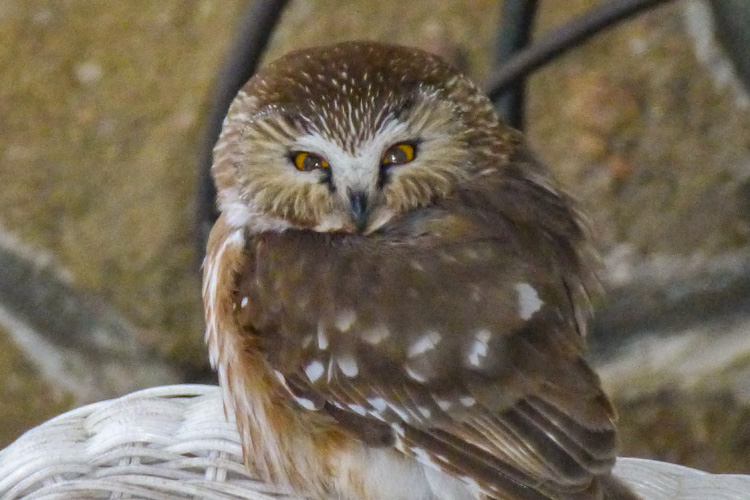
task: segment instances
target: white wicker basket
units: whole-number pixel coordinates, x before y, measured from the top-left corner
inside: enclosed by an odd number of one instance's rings
[[[143,499],[166,500],[190,498],[213,500],[270,500],[290,497],[253,477],[242,465],[240,444],[234,424],[225,418],[219,388],[210,386],[178,385],[150,389],[80,408],[57,417],[29,431],[10,446],[0,452],[0,496],[1,500],[24,499]],[[615,472],[647,500],[729,500],[750,499],[750,476],[714,475],[679,466],[646,460],[622,458],[618,462]]]

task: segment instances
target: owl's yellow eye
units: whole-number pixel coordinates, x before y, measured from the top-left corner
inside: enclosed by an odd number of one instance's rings
[[[401,165],[413,161],[416,155],[415,145],[408,143],[399,143],[388,149],[381,160],[381,164],[385,166],[390,166]]]
[[[312,171],[317,169],[330,167],[329,166],[328,162],[323,158],[321,156],[305,152],[299,152],[294,155],[293,162],[296,168],[301,171]]]

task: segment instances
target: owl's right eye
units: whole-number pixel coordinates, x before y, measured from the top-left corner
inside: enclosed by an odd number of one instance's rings
[[[325,159],[318,155],[306,152],[296,152],[293,157],[293,162],[296,168],[301,171],[311,171],[322,168],[328,168],[329,164]]]

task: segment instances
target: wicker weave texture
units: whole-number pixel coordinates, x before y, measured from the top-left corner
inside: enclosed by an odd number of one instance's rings
[[[166,500],[190,498],[213,500],[237,499],[260,500],[287,498],[250,475],[241,463],[241,448],[234,424],[225,418],[218,388],[209,386],[181,385],[154,388],[80,408],[57,417],[28,432],[0,453],[0,499],[117,499],[134,498]]]
[[[143,499],[166,500],[190,498],[212,500],[265,500],[291,498],[252,476],[242,465],[239,437],[232,421],[225,418],[219,389],[213,386],[177,385],[144,390],[116,399],[93,404],[61,415],[29,431],[10,446],[0,452],[0,500],[115,499]],[[646,460],[622,458],[617,462],[616,473],[630,484],[647,500],[731,500],[750,499],[750,476],[714,475],[675,465]]]

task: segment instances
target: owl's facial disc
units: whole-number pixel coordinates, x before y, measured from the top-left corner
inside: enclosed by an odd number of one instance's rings
[[[315,132],[297,138],[294,145],[295,151],[290,156],[297,170],[316,177],[320,184],[325,185],[334,201],[333,210],[314,228],[321,231],[341,231],[361,233],[369,233],[376,230],[391,218],[394,213],[387,207],[384,191],[388,186],[394,168],[406,168],[417,156],[417,140],[413,138],[404,139],[403,125],[393,122],[381,133],[363,140],[348,148]]]
[[[434,91],[413,100],[414,105],[406,111],[402,105],[396,113],[393,104],[368,110],[369,116],[362,111],[352,111],[343,118],[317,122],[295,109],[274,105],[243,115],[232,115],[230,119],[245,120],[246,126],[236,128],[244,139],[239,150],[234,153],[236,187],[230,186],[223,190],[222,210],[237,214],[231,219],[256,231],[268,228],[305,229],[321,232],[373,233],[391,221],[421,207],[426,207],[449,195],[468,173],[466,166],[471,164],[460,126],[451,104],[436,100]]]
[[[453,101],[445,98],[443,89],[424,85],[395,94],[389,89],[372,87],[373,98],[363,99],[340,90],[323,100],[280,103],[274,100],[258,106],[256,100],[240,93],[236,110],[228,115],[224,134],[225,140],[215,151],[217,168],[214,173],[220,192],[220,207],[235,226],[245,226],[252,232],[296,229],[369,235],[416,210],[432,206],[448,196],[475,174],[474,148],[469,147],[469,130],[464,121],[465,115]],[[233,134],[236,138],[236,143],[224,147]],[[361,75],[351,83],[363,86]]]
[[[349,43],[294,52],[262,68],[238,94],[226,118],[221,137],[215,149],[213,172],[222,213],[232,227],[244,227],[252,232],[300,230],[370,234],[390,223],[447,200],[470,184],[500,171],[506,158],[507,131],[499,122],[490,101],[468,80],[437,57],[415,49],[364,42]]]

